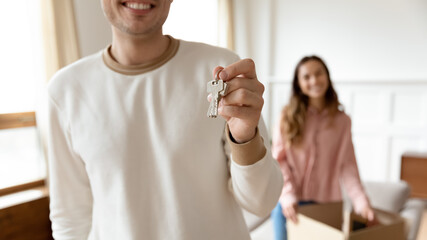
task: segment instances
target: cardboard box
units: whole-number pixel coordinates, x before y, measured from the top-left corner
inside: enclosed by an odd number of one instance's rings
[[[295,224],[291,221],[287,221],[288,239],[291,240],[375,240],[406,240],[404,232],[405,222],[399,215],[375,209],[376,216],[380,224],[375,226],[368,227],[364,227],[366,220],[353,213],[343,213],[343,205],[340,201],[339,203],[316,204],[301,206],[298,209],[298,218],[299,222]]]

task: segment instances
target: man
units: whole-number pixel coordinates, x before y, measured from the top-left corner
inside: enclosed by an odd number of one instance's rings
[[[106,16],[112,25],[113,39],[111,46],[99,53],[80,60],[59,71],[53,78],[49,86],[49,106],[50,132],[49,136],[51,216],[54,239],[176,239],[180,240],[205,239],[250,239],[240,207],[258,215],[267,215],[274,207],[280,195],[283,182],[279,168],[264,145],[268,142],[265,126],[260,119],[263,102],[263,85],[257,80],[254,63],[250,59],[241,60],[233,53],[227,50],[202,44],[183,41],[162,34],[162,26],[168,15],[171,0],[143,1],[103,0],[102,5]],[[220,100],[218,114],[225,120],[207,118],[206,84],[212,77],[211,71],[215,72],[222,69],[220,76],[228,85],[227,94]]]

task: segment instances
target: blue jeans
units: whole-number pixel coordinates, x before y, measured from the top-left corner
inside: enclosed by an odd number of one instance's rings
[[[278,203],[276,207],[273,210],[271,214],[271,219],[273,223],[273,225],[275,240],[287,240],[287,236],[286,219],[283,215],[282,210],[280,203]],[[313,201],[301,201],[297,204],[300,206],[305,205],[312,204],[316,203]]]

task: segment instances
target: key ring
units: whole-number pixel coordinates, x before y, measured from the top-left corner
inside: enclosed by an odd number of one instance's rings
[[[215,81],[222,81],[223,83],[224,88],[223,93],[223,95],[221,96],[223,96],[227,95],[228,91],[228,84],[221,79],[220,79],[219,75],[223,69],[224,68],[220,68],[215,74]]]
[[[220,68],[215,74],[215,81],[222,81],[224,85],[223,95],[221,96],[223,96],[227,95],[228,91],[228,84],[223,80],[219,78],[219,75],[224,68]]]
[[[215,79],[216,81],[220,80],[219,75],[223,69],[220,68],[215,74]]]

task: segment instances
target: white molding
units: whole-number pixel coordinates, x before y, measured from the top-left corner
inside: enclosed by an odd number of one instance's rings
[[[427,79],[410,79],[406,80],[400,79],[362,79],[358,80],[352,79],[333,79],[333,84],[386,84],[393,84],[391,85],[400,84],[426,84],[427,86]],[[270,76],[270,77],[265,78],[267,82],[274,83],[274,84],[279,83],[292,83],[292,80],[288,78]]]

